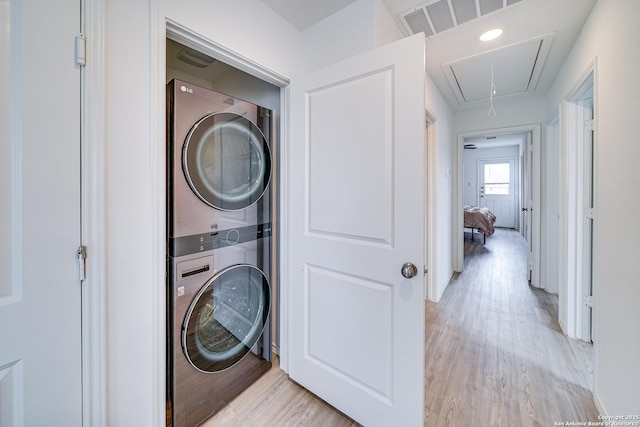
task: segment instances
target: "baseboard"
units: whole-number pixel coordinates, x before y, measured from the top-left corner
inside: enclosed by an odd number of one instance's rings
[[[606,416],[608,413],[604,407],[598,395],[597,395],[594,390],[593,395],[593,400],[596,407],[600,415]]]
[[[559,316],[557,320],[563,334],[568,337],[568,335],[564,320],[564,319]]]

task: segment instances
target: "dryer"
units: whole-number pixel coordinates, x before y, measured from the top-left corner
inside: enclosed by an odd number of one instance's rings
[[[170,216],[167,233],[173,238],[270,222],[271,218],[271,199],[270,190],[271,168],[271,150],[270,146],[272,115],[271,110],[219,92],[174,79],[167,85],[167,99],[168,177]]]

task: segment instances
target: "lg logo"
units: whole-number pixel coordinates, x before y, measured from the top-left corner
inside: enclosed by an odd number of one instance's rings
[[[187,87],[183,85],[183,86],[180,87],[181,91],[189,93],[193,93],[193,89]]]

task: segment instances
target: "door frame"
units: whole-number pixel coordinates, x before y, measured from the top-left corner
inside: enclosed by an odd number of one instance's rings
[[[108,417],[110,393],[108,389],[108,380],[110,363],[107,358],[109,342],[108,293],[107,227],[106,212],[107,191],[106,146],[106,54],[105,39],[107,0],[82,0],[82,18],[88,51],[92,55],[83,72],[82,169],[82,228],[83,244],[87,246],[89,255],[86,261],[86,277],[82,297],[83,424],[102,427],[109,425]],[[283,113],[280,122],[281,146],[279,161],[285,165],[288,154],[288,78],[198,34],[167,15],[165,10],[151,6],[150,61],[153,66],[149,74],[151,117],[149,129],[150,138],[158,142],[151,149],[149,178],[154,182],[152,200],[154,216],[149,221],[155,239],[148,245],[153,250],[149,254],[153,283],[164,283],[166,266],[165,261],[166,232],[165,221],[165,165],[166,161],[165,138],[165,92],[166,38],[170,36],[213,57],[281,88],[281,106]],[[151,336],[155,357],[149,361],[153,394],[151,398],[153,425],[164,425],[166,418],[166,300],[166,293],[163,286],[156,286],[151,297],[153,306]],[[283,168],[279,187],[281,220],[285,223],[289,195],[286,191],[287,170]],[[288,252],[286,236],[281,228],[280,259],[285,259]],[[281,323],[286,322],[286,304],[281,303]],[[286,295],[286,278],[282,277],[280,283],[281,294]],[[280,360],[280,367],[286,372],[286,358]],[[281,345],[286,348],[286,335],[281,335]]]
[[[424,239],[425,245],[425,263],[424,267],[426,271],[424,275],[425,287],[425,299],[432,301],[437,302],[439,298],[437,286],[437,278],[438,274],[436,250],[437,246],[437,235],[438,225],[436,212],[433,208],[437,202],[437,145],[438,125],[436,117],[427,108],[425,111],[426,140],[424,165],[425,189],[427,193],[425,196],[425,210],[426,222]]]
[[[289,78],[252,61],[220,44],[201,35],[168,16],[159,16],[156,20],[161,27],[154,37],[154,42],[158,43],[155,56],[156,70],[162,70],[152,75],[151,84],[153,88],[164,87],[166,79],[165,68],[165,39],[170,38],[224,63],[280,88],[280,104],[281,112],[279,132],[281,137],[277,162],[280,166],[278,186],[279,202],[276,200],[280,224],[288,224],[287,216],[289,203],[289,196],[287,191],[288,171],[284,166],[288,164],[289,152]],[[278,276],[278,289],[279,329],[277,333],[279,337],[279,364],[281,369],[287,373],[288,367],[287,352],[288,344],[286,328],[282,326],[287,324],[287,304],[285,300],[288,294],[287,280],[284,274]],[[165,140],[165,106],[165,93],[163,89],[160,93],[154,93],[159,102],[152,103],[158,107],[154,113],[152,129],[156,134],[156,140]],[[274,236],[279,250],[278,271],[284,271],[282,261],[290,251],[287,244],[287,227],[278,227],[280,235]],[[157,194],[160,199],[156,201],[162,212],[166,211],[164,196],[165,171],[163,166],[157,172],[157,182],[162,182],[162,189]],[[154,323],[154,334],[163,346],[161,350],[164,352],[164,328]],[[165,165],[165,151],[161,148],[155,153],[156,165]],[[154,268],[156,275],[160,269],[164,277],[164,244],[160,253],[153,258],[157,261],[162,254],[162,263]],[[159,396],[154,401],[164,415],[164,386]],[[166,361],[163,357],[158,363],[164,383]],[[160,309],[156,317],[160,317],[164,320],[164,303],[153,306]],[[164,237],[164,214],[159,224]],[[154,299],[164,301],[164,291]],[[160,245],[154,245],[154,249],[158,249]]]
[[[280,224],[286,224],[289,201],[288,188],[284,183],[288,182],[288,171],[287,167],[289,156],[289,121],[288,117],[289,107],[289,78],[265,67],[201,35],[169,16],[163,15],[156,18],[157,27],[153,39],[155,47],[154,63],[156,72],[152,75],[151,82],[152,88],[164,88],[166,79],[165,70],[166,37],[168,37],[185,45],[280,88],[281,115],[279,131],[281,136],[279,147],[280,151],[277,161],[281,166],[277,190],[280,200],[276,201]],[[280,272],[278,286],[279,325],[287,325],[287,306],[288,284],[285,260],[289,251],[287,242],[286,227],[277,227],[279,256],[277,267]],[[155,120],[151,127],[157,141],[165,141],[165,93],[163,89],[154,93],[156,100],[151,104],[156,106],[153,116]],[[166,212],[164,196],[166,190],[164,184],[164,171],[165,158],[164,145],[158,144],[154,153],[156,182],[162,182],[162,188],[157,194],[156,203],[161,212]],[[277,332],[279,339],[279,364],[282,371],[288,372],[287,348],[288,340],[286,329],[281,326]],[[162,348],[158,350],[164,352],[165,341],[164,310],[154,316],[164,323],[154,323],[154,333],[157,341],[162,343]],[[164,417],[164,379],[166,361],[164,357],[157,364],[162,380],[161,395],[155,399],[159,410]],[[154,258],[155,272],[164,276],[165,265],[164,244],[156,244],[153,248],[161,248]],[[155,224],[158,233],[165,237],[164,214]],[[160,295],[156,295],[154,299],[158,300],[156,307],[164,307],[165,294],[163,289]]]
[[[107,377],[108,367],[107,354],[108,350],[107,313],[107,242],[106,199],[107,195],[106,180],[106,140],[105,136],[106,104],[106,51],[104,39],[106,8],[106,0],[81,0],[81,32],[86,35],[86,50],[91,53],[90,59],[81,70],[81,233],[82,245],[87,246],[86,273],[82,291],[82,364],[83,426],[108,426],[108,388]]]
[[[560,219],[560,187],[561,183],[560,168],[560,128],[559,114],[557,110],[550,119],[546,122],[544,155],[544,187],[546,206],[543,220],[544,237],[543,235],[545,249],[543,257],[544,266],[542,279],[547,292],[558,295],[560,291],[560,277],[559,273],[560,263],[560,245],[561,241],[559,229]],[[559,303],[559,320],[563,309]]]
[[[454,260],[454,270],[462,273],[464,266],[464,243],[463,194],[464,188],[463,165],[464,139],[489,134],[525,133],[531,131],[533,147],[533,168],[532,172],[533,196],[532,235],[533,261],[531,283],[533,287],[540,287],[540,205],[540,164],[541,142],[541,127],[539,123],[508,127],[479,130],[458,133],[456,148],[457,152],[456,177],[456,199],[455,203]]]
[[[567,93],[560,104],[559,109],[560,135],[560,176],[562,180],[560,191],[560,245],[559,322],[565,334],[569,337],[589,341],[596,335],[596,288],[593,289],[592,328],[588,324],[589,308],[585,304],[584,298],[589,293],[584,278],[588,269],[593,270],[596,257],[593,261],[585,260],[586,252],[591,250],[597,222],[593,220],[593,231],[590,242],[585,241],[584,228],[588,222],[585,218],[583,208],[585,186],[583,181],[585,161],[584,140],[584,120],[591,116],[594,120],[593,143],[593,201],[597,200],[597,160],[596,156],[598,143],[597,108],[597,58],[594,58]]]

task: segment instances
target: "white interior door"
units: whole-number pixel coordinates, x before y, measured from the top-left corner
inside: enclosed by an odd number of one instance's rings
[[[0,426],[80,426],[82,421],[81,346],[81,297],[76,254],[80,241],[80,72],[75,64],[74,39],[80,28],[80,0],[60,0],[53,2],[31,2],[15,0],[0,0],[0,143],[2,152],[0,170],[0,323]]]
[[[423,276],[425,211],[424,170],[425,114],[424,105],[424,36],[416,35],[296,79],[291,84],[291,149],[289,301],[289,373],[291,378],[360,423],[369,426],[423,426],[424,302]],[[418,267],[414,278],[404,278],[400,269],[407,261]]]
[[[516,218],[516,189],[515,180],[516,164],[515,159],[506,159],[498,160],[492,159],[490,160],[479,160],[479,195],[481,207],[486,207],[496,215],[495,227],[515,228]]]
[[[533,197],[534,193],[533,188],[534,181],[532,176],[533,172],[533,161],[534,159],[532,147],[532,138],[530,133],[528,133],[527,138],[526,147],[524,155],[525,166],[525,170],[524,195],[525,193],[523,210],[524,214],[524,221],[526,225],[524,236],[527,244],[527,279],[532,282],[533,276],[533,266],[535,261],[534,257],[533,232],[533,208],[534,204]]]
[[[528,192],[527,187],[529,179],[527,175],[528,172],[526,163],[527,159],[526,154],[526,144],[525,147],[520,150],[519,164],[520,166],[520,179],[521,189],[520,194],[519,205],[521,209],[519,213],[520,219],[520,223],[519,227],[520,233],[526,240],[526,230],[529,225],[527,219],[526,213],[527,209],[526,208],[527,204],[526,200]]]

